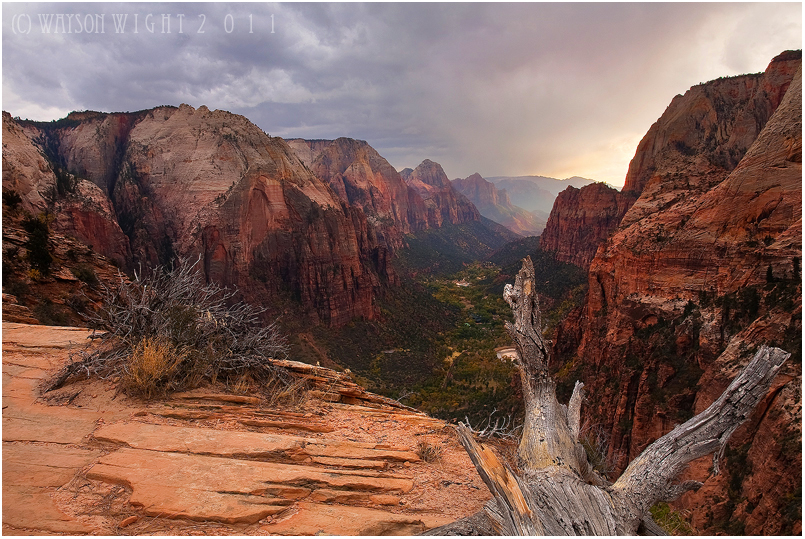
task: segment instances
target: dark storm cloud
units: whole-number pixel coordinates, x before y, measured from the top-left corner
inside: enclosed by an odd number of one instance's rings
[[[135,110],[163,104],[187,103],[242,113],[272,135],[323,138],[349,136],[367,140],[397,167],[414,166],[426,157],[441,162],[452,178],[478,171],[485,175],[537,173],[559,175],[581,174],[620,184],[637,142],[674,96],[699,82],[720,76],[762,70],[772,57],[786,48],[801,48],[801,4],[443,4],[20,4],[3,4],[3,108],[16,115],[52,120],[74,109]],[[105,14],[105,34],[44,34],[37,31],[40,13]],[[111,17],[115,14],[128,14],[126,34],[117,34]],[[18,34],[20,15],[31,17],[35,28],[30,34]],[[170,14],[171,34],[162,33],[162,14]],[[146,14],[153,13],[154,34],[144,27]],[[134,14],[138,15],[139,33],[133,34]],[[184,14],[182,35],[178,33],[179,13]],[[204,34],[196,33],[203,18]]]

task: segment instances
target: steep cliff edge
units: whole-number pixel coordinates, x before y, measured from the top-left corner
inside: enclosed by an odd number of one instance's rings
[[[499,189],[492,183],[483,178],[480,174],[476,173],[466,178],[459,178],[451,181],[454,188],[469,199],[478,209],[483,216],[505,226],[515,233],[525,236],[540,235],[545,225],[544,221],[534,214],[511,203],[510,197],[505,189]]]
[[[553,252],[557,260],[574,264],[584,269],[588,268],[598,248],[618,226],[626,212],[635,201],[635,197],[629,193],[622,193],[603,183],[593,183],[578,189],[571,186],[558,195],[541,237],[540,245],[543,250]]]
[[[677,95],[660,118],[642,139],[630,164],[623,190],[638,195],[644,194],[625,218],[625,223],[632,223],[653,212],[662,204],[667,207],[692,190],[703,192],[720,183],[738,164],[779,105],[801,63],[801,51],[786,51],[773,59],[763,73],[724,78],[695,86],[682,95]]]
[[[641,141],[629,168],[623,189],[620,193],[602,184],[590,184],[578,189],[568,188],[557,197],[542,237],[541,247],[555,252],[557,259],[587,268],[598,247],[621,223],[625,226],[678,203],[693,193],[703,193],[722,182],[738,164],[778,106],[801,62],[801,52],[789,50],[773,59],[764,73],[720,79],[693,87],[683,95],[676,96],[661,117],[650,129]]]
[[[619,470],[647,445],[676,424],[705,408],[761,342],[773,343],[793,353],[763,405],[732,441],[720,476],[712,476],[707,461],[692,466],[688,478],[704,481],[704,488],[677,501],[699,531],[758,534],[801,533],[801,207],[802,203],[801,124],[801,52],[787,52],[774,59],[764,74],[722,79],[696,87],[676,99],[644,138],[631,165],[624,191],[640,195],[617,229],[598,250],[590,266],[588,298],[583,308],[567,319],[553,346],[565,380],[581,377],[596,400],[589,404],[610,437],[609,456]]]
[[[316,140],[290,139],[286,141],[296,154],[315,175],[329,185],[342,201],[354,207],[360,208],[380,232],[387,246],[395,251],[405,245],[401,236],[426,228],[425,203],[416,191],[404,182],[397,171],[373,148],[366,142],[342,137],[335,140]]]
[[[371,318],[379,314],[374,298],[379,289],[396,278],[388,263],[388,252],[361,210],[342,204],[331,188],[309,171],[282,139],[270,137],[242,116],[184,105],[131,113],[73,113],[64,120],[48,124],[26,123],[28,142],[63,165],[64,171],[84,181],[100,204],[107,196],[109,215],[114,215],[130,245],[132,264],[165,263],[175,255],[203,257],[206,278],[239,287],[250,300],[274,306],[278,297],[294,298],[313,319],[340,326],[357,316]],[[35,192],[43,199],[43,189],[31,188],[25,197],[37,204]],[[4,149],[4,169],[12,167],[13,156]],[[97,234],[84,240],[102,250]],[[75,223],[82,221],[72,211],[64,222]],[[34,177],[31,184],[48,186],[41,178]],[[16,168],[31,168],[27,160]]]
[[[405,183],[415,190],[424,201],[425,205],[428,228],[437,228],[445,224],[459,224],[471,221],[479,221],[481,217],[477,208],[463,195],[454,188],[440,165],[430,160],[426,159],[414,169],[406,168],[399,172]]]

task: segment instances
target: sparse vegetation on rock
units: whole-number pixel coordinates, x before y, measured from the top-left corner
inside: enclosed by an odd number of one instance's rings
[[[204,283],[196,264],[180,258],[172,268],[158,266],[147,275],[136,273],[133,281],[126,280],[121,273],[117,288],[101,285],[102,307],[88,316],[88,324],[95,329],[103,331],[101,347],[91,352],[80,352],[77,359],[62,371],[51,386],[52,390],[73,376],[122,377],[129,391],[147,398],[173,390],[196,386],[203,381],[228,380],[245,376],[265,386],[279,378],[291,383],[291,379],[284,370],[272,365],[272,359],[285,359],[287,348],[285,341],[275,324],[264,325],[260,321],[261,310],[242,302],[234,302],[235,292],[213,283]]]

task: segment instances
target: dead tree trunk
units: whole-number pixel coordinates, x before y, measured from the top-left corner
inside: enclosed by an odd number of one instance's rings
[[[611,484],[594,471],[579,440],[580,415],[584,384],[577,382],[568,406],[559,404],[555,395],[555,384],[548,371],[548,352],[542,337],[541,315],[534,283],[534,270],[530,257],[525,259],[514,285],[505,286],[504,296],[514,312],[514,323],[507,323],[507,329],[516,345],[526,411],[524,428],[518,450],[519,475],[499,460],[492,451],[474,440],[471,430],[463,424],[458,426],[458,434],[473,463],[494,497],[481,512],[451,524],[430,531],[427,535],[606,535],[663,534],[662,530],[651,520],[649,508],[658,501],[669,501],[702,484],[693,481],[677,484],[672,482],[692,460],[714,453],[714,472],[718,473],[718,461],[730,436],[751,414],[755,407],[766,394],[777,371],[790,354],[776,348],[761,347],[750,363],[709,408],[651,444],[627,468],[615,483]]]

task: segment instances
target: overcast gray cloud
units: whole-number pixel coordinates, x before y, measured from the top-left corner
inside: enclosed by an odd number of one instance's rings
[[[786,49],[801,48],[801,3],[637,4],[519,4],[235,4],[3,3],[3,109],[16,116],[49,121],[80,109],[111,111],[137,110],[165,104],[205,105],[242,114],[273,135],[312,138],[347,136],[366,140],[399,169],[429,158],[441,163],[449,176],[541,174],[558,177],[580,175],[621,185],[637,143],[677,93],[683,93],[692,85],[718,77],[763,70],[772,57]],[[90,23],[103,19],[105,33],[87,32]],[[114,24],[127,14],[125,33]],[[53,14],[49,33],[41,26]]]

